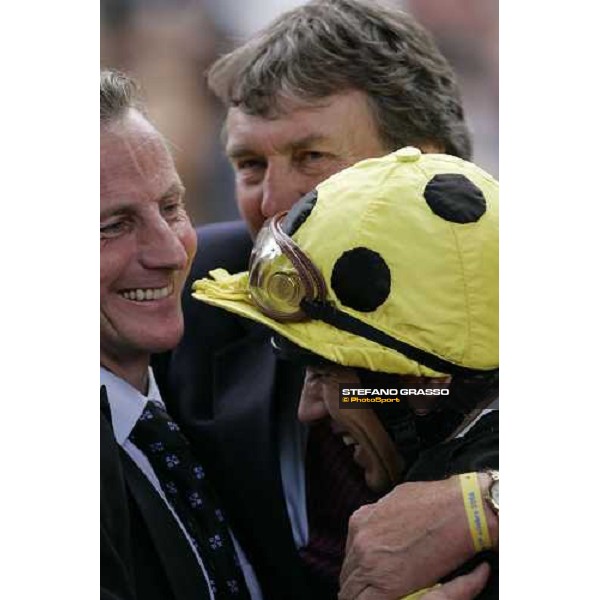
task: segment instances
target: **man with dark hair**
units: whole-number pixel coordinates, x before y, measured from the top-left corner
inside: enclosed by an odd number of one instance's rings
[[[465,124],[461,100],[455,73],[435,45],[430,35],[418,25],[410,15],[374,2],[359,0],[317,0],[281,16],[249,42],[217,61],[209,72],[209,85],[225,105],[238,107],[246,114],[272,118],[287,112],[284,100],[292,98],[309,104],[344,91],[357,90],[365,93],[380,137],[387,148],[401,148],[410,140],[434,143],[445,148],[447,153],[468,159],[471,153],[471,140]]]
[[[182,433],[166,412],[150,364],[150,354],[174,348],[184,331],[180,297],[196,248],[196,237],[183,204],[184,189],[164,140],[143,113],[134,82],[122,74],[106,70],[100,76],[101,190],[100,225],[101,262],[100,281],[101,443],[101,597],[108,599],[173,600],[199,599],[262,598],[251,568],[228,527],[225,515],[203,468]]]
[[[287,209],[330,175],[363,159],[379,156],[409,144],[427,152],[444,152],[470,159],[471,146],[454,73],[426,32],[405,13],[365,0],[315,0],[285,14],[240,48],[218,60],[209,73],[209,84],[229,109],[225,127],[226,149],[235,173],[238,206],[252,237],[267,219]],[[250,551],[259,574],[268,574],[278,598],[319,598],[309,564],[297,552],[311,544],[311,514],[307,514],[305,499],[307,481],[328,477],[327,473],[304,472],[304,454],[317,442],[294,418],[303,378],[302,370],[273,357],[268,330],[192,300],[186,290],[183,301],[186,324],[185,336],[168,361],[157,365],[170,390],[172,410],[199,444],[211,449],[210,458],[225,500],[242,497],[246,500],[225,505],[233,522],[252,539]],[[402,484],[377,503],[361,507],[350,520],[340,598],[392,599],[435,582],[475,554],[456,477],[441,482]],[[235,273],[246,269],[252,242],[242,224],[210,225],[199,230],[203,251],[193,265],[190,280],[199,279],[218,266]],[[480,486],[485,494],[491,483],[488,474],[480,474]]]

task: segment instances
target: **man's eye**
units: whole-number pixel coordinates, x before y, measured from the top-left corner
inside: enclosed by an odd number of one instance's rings
[[[242,159],[235,161],[234,165],[237,171],[253,171],[264,168],[265,164],[262,160],[255,158],[248,158],[246,159]]]
[[[266,167],[266,161],[259,158],[246,158],[235,160],[232,162],[237,179],[245,185],[252,185],[259,184],[262,180]]]
[[[307,160],[318,160],[322,158],[323,158],[324,154],[322,152],[316,151],[310,151],[312,152],[307,152],[304,157]]]
[[[306,165],[310,166],[321,161],[326,157],[325,153],[318,151],[307,151],[300,154],[296,157],[297,162],[302,165]]]
[[[129,226],[128,222],[125,220],[119,220],[111,223],[101,224],[100,229],[101,237],[114,237],[126,232]]]
[[[185,210],[183,203],[179,201],[174,201],[176,202],[171,202],[164,205],[161,209],[163,215],[167,218],[172,218],[180,216]]]

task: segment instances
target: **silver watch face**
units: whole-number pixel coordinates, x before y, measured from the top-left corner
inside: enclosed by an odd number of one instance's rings
[[[498,506],[499,506],[499,481],[494,481],[491,486],[490,489],[490,495],[494,503]]]

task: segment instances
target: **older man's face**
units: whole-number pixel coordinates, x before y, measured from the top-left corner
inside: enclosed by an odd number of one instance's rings
[[[270,119],[249,115],[236,108],[229,110],[227,122],[227,152],[235,172],[238,207],[254,236],[265,220],[279,212],[288,209],[302,196],[328,177],[362,159],[384,155],[388,152],[381,142],[365,94],[359,91],[347,91],[321,100],[310,105],[288,102],[283,115]]]
[[[196,236],[183,205],[183,188],[170,155],[157,131],[136,111],[131,111],[123,120],[101,129],[101,210],[100,221],[101,255],[100,298],[101,363],[109,367],[172,348],[180,340],[183,330],[180,296],[196,247]]]

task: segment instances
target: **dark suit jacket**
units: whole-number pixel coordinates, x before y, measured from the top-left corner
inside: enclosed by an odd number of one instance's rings
[[[171,354],[155,358],[153,365],[156,378],[170,413],[181,425],[189,439],[198,447],[212,482],[219,492],[235,532],[253,564],[267,600],[317,600],[309,589],[303,566],[297,554],[286,509],[280,473],[276,423],[279,409],[284,402],[296,402],[301,388],[303,373],[287,363],[276,359],[271,350],[269,330],[193,299],[190,294],[191,282],[207,275],[209,268],[224,267],[232,273],[246,270],[252,243],[242,222],[209,225],[198,229],[198,251],[183,297],[185,332],[182,342]]]
[[[210,598],[207,588],[196,559],[178,525],[148,480],[116,442],[108,415],[101,412],[100,423],[101,455],[101,500],[100,505],[101,569],[101,600],[201,600]]]

